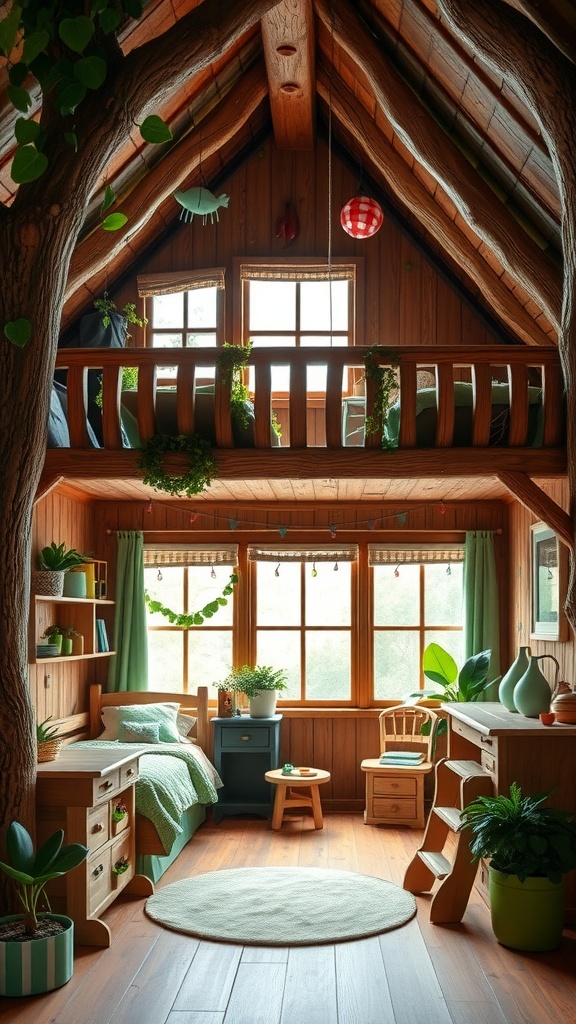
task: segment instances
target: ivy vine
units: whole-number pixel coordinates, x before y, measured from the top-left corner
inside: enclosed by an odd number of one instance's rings
[[[189,614],[177,613],[165,606],[161,602],[150,597],[149,593],[145,591],[145,599],[147,607],[150,613],[159,613],[168,619],[171,625],[186,627],[202,625],[205,619],[210,618],[222,607],[227,605],[227,597],[232,595],[234,586],[239,582],[237,573],[232,573],[220,596],[206,605],[201,610]]]
[[[141,454],[136,465],[144,471],[143,482],[160,491],[179,497],[190,497],[203,491],[211,482],[217,471],[216,464],[209,441],[197,435],[179,435],[155,434],[140,447]],[[178,453],[187,455],[189,462],[187,471],[179,476],[168,474],[164,467],[165,454]]]
[[[250,423],[249,410],[247,404],[250,399],[249,393],[244,381],[243,373],[247,367],[252,348],[252,341],[245,345],[235,345],[224,342],[223,346],[217,350],[216,360],[222,381],[226,385],[230,384],[231,390],[230,402],[233,421],[238,428],[247,428]]]
[[[382,447],[387,450],[396,447],[387,437],[384,432],[384,426],[393,393],[397,390],[398,386],[397,368],[399,364],[399,360],[396,354],[382,346],[372,345],[364,355],[364,380],[371,380],[377,385],[371,412],[367,412],[365,426],[366,435],[381,433],[382,439]],[[384,366],[380,365],[379,358],[386,358],[392,365]]]

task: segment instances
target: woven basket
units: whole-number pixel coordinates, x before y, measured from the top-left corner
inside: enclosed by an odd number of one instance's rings
[[[62,740],[58,739],[53,739],[38,744],[37,751],[37,763],[52,761],[58,758],[62,744]]]
[[[64,571],[44,570],[39,570],[34,573],[33,578],[34,593],[37,595],[50,596],[62,596],[65,575]]]

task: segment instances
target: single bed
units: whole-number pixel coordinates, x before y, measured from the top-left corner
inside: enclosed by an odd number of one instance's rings
[[[198,695],[149,691],[136,692],[104,693],[100,684],[90,686],[90,739],[75,743],[78,747],[139,745],[142,752],[139,760],[140,774],[136,784],[136,871],[157,882],[206,818],[206,808],[217,801],[217,790],[222,784],[214,767],[209,760],[211,738],[206,687],[198,687]]]

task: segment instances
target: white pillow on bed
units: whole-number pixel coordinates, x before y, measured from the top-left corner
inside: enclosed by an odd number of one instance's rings
[[[180,738],[180,742],[194,742],[191,736],[189,735],[196,724],[197,720],[196,718],[186,713],[182,712],[177,715],[176,721],[176,725]]]
[[[120,731],[122,725],[130,723],[147,724],[157,724],[159,728],[159,741],[177,743],[181,741],[176,722],[180,704],[174,703],[159,703],[157,704],[139,704],[103,707],[101,714],[104,727],[104,731],[98,738],[102,740],[116,740],[121,739]]]

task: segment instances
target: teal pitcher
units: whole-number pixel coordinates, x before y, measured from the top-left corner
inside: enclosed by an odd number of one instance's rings
[[[519,680],[514,689],[513,699],[517,711],[526,717],[537,718],[541,714],[550,710],[552,691],[556,689],[559,672],[559,662],[551,655],[546,654],[538,656],[531,656],[526,671]],[[552,660],[556,667],[556,674],[554,686],[551,686],[538,665],[539,661],[546,658]]]
[[[498,691],[498,697],[500,702],[511,712],[516,712],[517,709],[514,703],[514,691],[517,684],[528,668],[531,651],[530,647],[519,647],[517,656],[515,660],[502,678]]]

